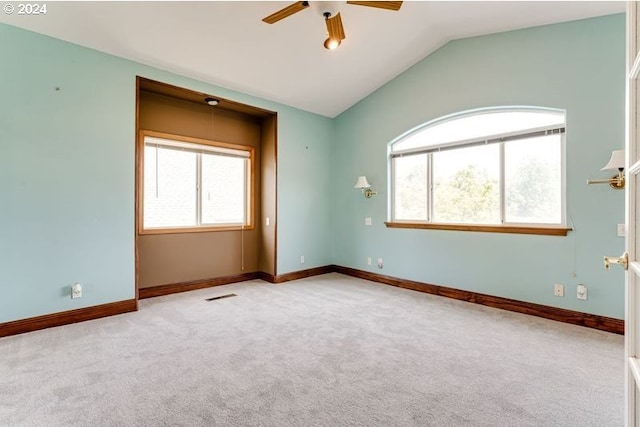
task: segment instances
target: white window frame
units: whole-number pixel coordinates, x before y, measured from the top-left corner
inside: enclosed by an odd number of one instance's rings
[[[388,220],[387,225],[417,224],[417,228],[439,228],[437,227],[420,227],[420,225],[443,225],[446,230],[448,224],[458,228],[449,229],[463,229],[477,227],[503,228],[542,229],[551,229],[556,228],[565,230],[567,226],[566,203],[566,111],[557,109],[534,107],[494,107],[453,114],[428,122],[398,137],[388,144]],[[441,223],[433,222],[433,158],[432,153],[447,150],[489,144],[499,144],[499,179],[500,223],[496,224],[464,223]],[[555,134],[561,134],[560,148],[561,176],[561,223],[522,223],[506,221],[505,190],[505,158],[504,154],[505,144],[513,140]],[[482,114],[501,112],[546,112],[564,114],[565,122],[561,125],[554,125],[524,129],[518,131],[501,133],[482,137],[455,141],[436,145],[393,151],[394,145],[423,131],[428,128],[439,125],[449,121]],[[423,220],[417,220],[395,219],[395,176],[394,159],[401,156],[427,154],[427,218]],[[500,231],[498,230],[478,230],[482,231]],[[535,232],[531,234],[545,234]]]
[[[139,234],[156,234],[194,232],[203,232],[254,229],[253,215],[255,202],[254,198],[255,176],[254,170],[255,156],[255,151],[253,147],[165,133],[146,130],[142,130],[139,135],[138,164],[138,199],[139,207],[138,228]],[[144,166],[145,148],[149,145],[155,145],[159,147],[173,147],[196,154],[196,195],[195,200],[196,224],[192,226],[177,226],[145,227],[144,220],[144,185],[145,175]],[[244,210],[245,222],[215,223],[203,223],[201,210],[202,172],[202,154],[227,155],[248,160],[245,164],[245,192],[243,196],[245,201]]]

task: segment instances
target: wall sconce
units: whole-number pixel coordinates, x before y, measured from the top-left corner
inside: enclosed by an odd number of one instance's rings
[[[378,193],[373,190],[372,190],[370,185],[367,180],[366,176],[359,176],[357,179],[356,183],[353,188],[361,189],[363,194],[367,198],[371,198],[372,196],[377,194]]]
[[[597,184],[608,183],[612,189],[620,190],[625,187],[624,167],[625,165],[625,155],[624,150],[616,150],[612,152],[609,162],[601,169],[602,171],[611,170],[618,170],[618,174],[608,179],[602,179],[588,180],[587,184]]]

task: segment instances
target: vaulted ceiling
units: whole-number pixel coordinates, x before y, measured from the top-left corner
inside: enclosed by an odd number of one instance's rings
[[[625,2],[544,1],[540,2],[503,1],[493,2],[478,1],[458,2],[406,1],[397,12],[336,2],[312,2],[310,7],[272,25],[261,22],[262,18],[289,4],[285,2],[226,1],[200,2],[99,2],[49,2],[44,17],[0,13],[0,22],[6,23],[252,95],[265,98],[329,117],[336,116],[451,40],[473,36],[616,13],[625,12]],[[339,9],[347,37],[338,49],[329,52],[323,46],[327,31],[322,13],[325,8]]]

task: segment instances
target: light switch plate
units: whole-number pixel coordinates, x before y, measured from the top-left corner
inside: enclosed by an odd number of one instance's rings
[[[626,229],[625,224],[617,224],[617,236],[620,237],[625,237],[626,235]]]
[[[587,300],[587,287],[582,284],[578,284],[577,287],[577,299],[583,300]]]
[[[81,298],[82,296],[82,287],[80,283],[74,283],[71,288],[71,297],[72,299]]]

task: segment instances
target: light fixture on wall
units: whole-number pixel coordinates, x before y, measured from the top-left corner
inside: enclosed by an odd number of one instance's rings
[[[602,171],[617,170],[617,174],[608,179],[602,179],[588,180],[587,184],[609,184],[611,188],[618,190],[624,189],[625,185],[624,166],[625,168],[625,154],[624,150],[616,150],[612,152],[609,162],[601,169]]]
[[[363,194],[367,198],[371,198],[372,196],[377,194],[371,187],[367,180],[366,176],[359,176],[357,179],[356,183],[353,188],[361,189]]]

